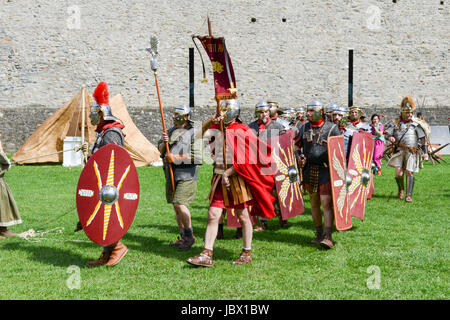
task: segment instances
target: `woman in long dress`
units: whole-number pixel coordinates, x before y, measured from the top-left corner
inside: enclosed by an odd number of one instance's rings
[[[11,191],[8,185],[4,179],[5,172],[9,170],[11,166],[9,159],[3,151],[2,145],[0,139],[0,238],[15,236],[18,235],[8,230],[8,227],[14,225],[22,223],[20,215],[18,211],[17,206]]]
[[[381,158],[382,160],[385,144],[384,131],[384,127],[382,123],[380,123],[380,118],[378,114],[373,114],[371,118],[371,130],[372,136],[374,140],[374,144],[373,163],[376,165],[373,169],[374,174],[381,175],[381,169],[382,165]]]

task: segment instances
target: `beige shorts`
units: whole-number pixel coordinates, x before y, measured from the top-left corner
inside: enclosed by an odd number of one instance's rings
[[[387,165],[391,167],[395,168],[399,167],[405,170],[412,172],[419,172],[420,160],[420,153],[413,153],[410,151],[405,149],[401,149],[401,150],[393,155],[392,156],[388,162]]]
[[[195,197],[196,192],[197,188],[197,180],[181,180],[175,182],[175,193],[172,198],[172,184],[170,180],[166,182],[166,197],[167,203],[173,203],[188,206],[192,203]]]

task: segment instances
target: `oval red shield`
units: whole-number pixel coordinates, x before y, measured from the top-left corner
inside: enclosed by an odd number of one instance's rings
[[[103,147],[93,154],[82,171],[78,183],[76,192],[76,202],[79,219],[87,236],[94,242],[103,246],[112,244],[120,240],[128,230],[134,219],[138,205],[139,199],[139,181],[136,168],[131,158],[126,150],[118,145],[110,144]]]

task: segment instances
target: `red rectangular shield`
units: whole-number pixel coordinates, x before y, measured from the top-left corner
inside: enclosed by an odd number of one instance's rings
[[[282,135],[271,138],[268,143],[272,148],[272,157],[276,166],[274,177],[277,194],[278,202],[280,208],[282,219],[286,220],[301,214],[305,211],[301,187],[301,177],[297,163],[294,150],[293,137],[294,135],[291,129]]]
[[[352,144],[350,149],[348,165],[348,174],[352,180],[351,184],[348,189],[349,197],[349,208],[351,215],[360,219],[360,220],[364,220],[364,215],[367,198],[370,191],[370,176],[374,145],[374,141],[372,138],[371,133],[367,132],[354,132],[352,140]]]
[[[327,143],[331,185],[336,229],[340,231],[347,230],[352,227],[352,222],[348,206],[347,180],[346,159],[345,157],[344,136],[333,136],[328,139]]]

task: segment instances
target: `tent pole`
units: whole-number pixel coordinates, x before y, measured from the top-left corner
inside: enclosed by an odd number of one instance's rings
[[[83,145],[85,141],[85,92],[86,88],[85,84],[83,84],[82,89],[82,120],[81,139],[81,145]],[[81,151],[82,155],[81,162],[81,166],[84,167],[86,162],[86,157],[84,152],[82,148]]]

